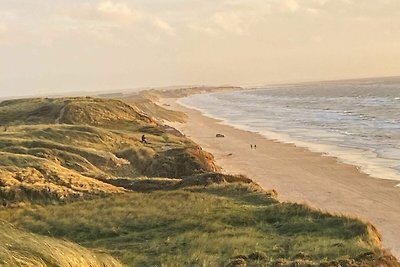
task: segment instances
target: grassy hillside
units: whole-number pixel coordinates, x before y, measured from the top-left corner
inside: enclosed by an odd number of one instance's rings
[[[90,197],[124,191],[105,182],[117,178],[132,178],[144,176],[158,176],[178,178],[199,171],[212,171],[218,169],[213,163],[211,155],[201,150],[196,144],[161,125],[143,112],[120,101],[89,98],[62,99],[47,99],[13,100],[0,103],[0,117],[3,128],[0,132],[0,192],[3,204],[25,200],[40,201],[60,199],[64,200]],[[140,137],[145,134],[151,144],[143,144]]]
[[[129,266],[223,266],[235,260],[245,261],[251,266],[300,266],[291,264],[310,264],[306,266],[317,266],[328,263],[332,266],[337,266],[338,259],[347,264],[342,266],[361,266],[378,260],[382,255],[379,246],[379,236],[372,226],[353,219],[325,214],[301,205],[278,202],[269,194],[252,185],[229,184],[225,183],[220,185],[200,186],[168,191],[154,191],[150,193],[134,193],[58,206],[33,206],[0,212],[2,218],[28,231],[54,237],[72,240],[86,247],[100,249],[107,252]]]
[[[0,205],[0,220],[8,222],[0,224],[0,266],[118,266],[122,264],[129,266],[364,266],[400,266],[393,257],[380,247],[380,237],[373,226],[355,219],[327,214],[301,205],[277,202],[274,192],[266,192],[247,177],[220,174],[211,155],[173,129],[161,124],[160,120],[183,118],[178,114],[149,103],[141,96],[129,105],[117,100],[82,98],[12,100],[0,103]],[[143,134],[150,143],[140,142]]]

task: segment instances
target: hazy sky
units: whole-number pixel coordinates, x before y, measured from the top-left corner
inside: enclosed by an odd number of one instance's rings
[[[216,85],[225,84],[262,84],[276,82],[400,75],[400,0],[110,0],[0,0],[0,96],[22,95],[53,92],[101,90],[153,86],[196,84]]]

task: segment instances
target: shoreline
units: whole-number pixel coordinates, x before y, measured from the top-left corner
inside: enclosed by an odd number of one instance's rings
[[[322,155],[335,158],[340,162],[347,164],[356,166],[362,172],[372,177],[387,180],[393,180],[398,182],[397,186],[400,187],[400,170],[399,161],[391,157],[385,157],[379,154],[376,148],[360,147],[353,147],[336,143],[322,142],[317,142],[298,137],[294,137],[290,132],[278,130],[277,128],[264,129],[256,129],[249,126],[246,127],[240,124],[236,124],[229,122],[229,119],[217,116],[207,111],[185,103],[180,97],[176,102],[181,106],[199,111],[203,115],[214,119],[225,125],[231,126],[240,130],[258,133],[267,139],[287,144],[293,144],[296,146],[305,148],[309,151],[324,154]],[[308,134],[313,135],[308,128]]]
[[[162,105],[167,105],[169,109],[181,111],[189,115],[186,123],[167,123],[171,126],[179,130],[206,150],[214,155],[217,165],[221,166],[224,173],[233,174],[244,174],[266,189],[275,189],[278,193],[278,200],[302,203],[333,213],[338,213],[360,218],[371,223],[376,226],[383,236],[383,247],[389,249],[398,259],[400,255],[400,233],[397,228],[400,223],[400,193],[397,181],[374,178],[362,172],[355,166],[338,161],[337,158],[329,156],[290,144],[268,139],[257,133],[238,129],[226,124],[221,124],[221,121],[206,116],[196,109],[191,109],[177,103],[178,98],[161,98],[158,102]],[[226,138],[215,138],[216,133],[224,134]],[[257,144],[257,149],[251,149],[249,144]]]

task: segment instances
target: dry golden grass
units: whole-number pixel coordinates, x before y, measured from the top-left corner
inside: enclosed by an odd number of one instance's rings
[[[124,266],[112,257],[104,253],[96,252],[90,250],[71,242],[65,241],[29,233],[18,230],[6,223],[0,221],[0,266],[15,267],[44,267],[48,266],[71,267],[120,267]]]

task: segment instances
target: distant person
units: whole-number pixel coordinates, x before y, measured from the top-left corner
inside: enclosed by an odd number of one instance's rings
[[[256,147],[258,146],[254,145],[254,149],[258,148]]]
[[[148,142],[146,136],[143,134],[141,138],[141,142],[147,144],[148,144]]]
[[[251,143],[250,145],[251,149],[253,149],[253,145]]]

